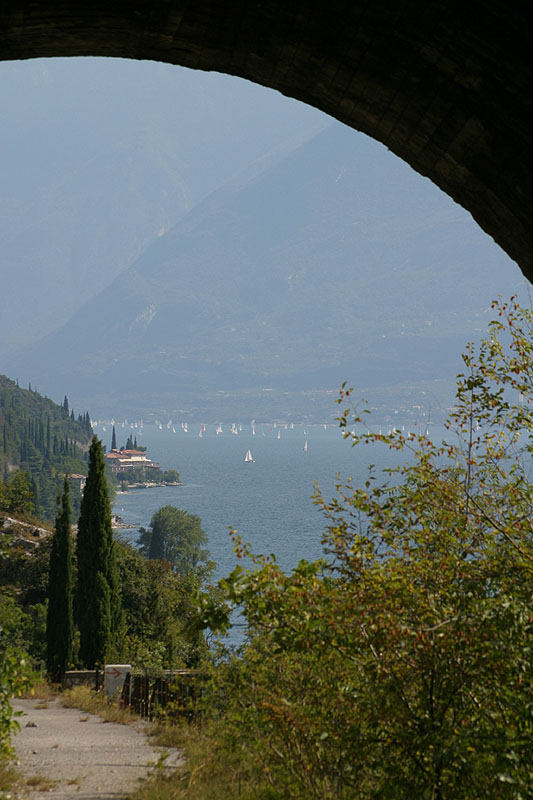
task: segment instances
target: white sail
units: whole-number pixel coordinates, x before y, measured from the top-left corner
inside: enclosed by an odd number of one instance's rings
[[[245,459],[244,459],[246,463],[254,463],[254,460],[250,449],[248,449],[245,456]]]
[[[303,446],[303,451],[306,452],[308,451],[308,444],[307,440],[305,440],[304,447]]]

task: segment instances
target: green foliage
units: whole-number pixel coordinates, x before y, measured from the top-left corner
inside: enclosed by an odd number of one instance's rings
[[[181,481],[180,475],[178,471],[174,469],[169,469],[161,473],[163,482],[170,483],[174,483],[179,484]]]
[[[0,648],[2,652],[9,647],[21,650],[25,649],[26,641],[26,634],[31,621],[20,606],[16,601],[12,593],[4,590],[0,596]]]
[[[51,543],[51,537],[46,537],[30,552],[21,546],[9,545],[0,559],[0,585],[16,589],[18,603],[24,608],[37,604],[44,604],[48,596],[48,582],[49,562]]]
[[[110,657],[125,661],[146,672],[157,674],[163,670],[198,666],[209,655],[205,635],[191,624],[196,615],[195,596],[203,591],[215,609],[221,604],[221,591],[210,585],[212,565],[201,565],[183,578],[172,571],[167,561],[150,561],[143,557],[136,548],[124,542],[115,541],[120,599],[123,611],[119,629],[110,651]],[[30,551],[11,547],[1,562],[0,584],[6,587],[0,597],[0,625],[5,632],[0,636],[0,647],[10,646],[24,650],[31,658],[40,662],[46,659],[47,641],[46,633],[48,582],[52,537],[46,537]],[[77,646],[73,657],[76,664]]]
[[[75,612],[80,635],[80,660],[88,668],[104,663],[117,643],[117,635],[121,628],[122,620],[115,549],[111,520],[111,512],[101,442],[94,436],[90,450],[88,475],[81,506],[81,512],[78,524],[77,553],[78,570]]]
[[[200,517],[170,505],[161,508],[153,515],[149,530],[141,529],[139,544],[142,553],[150,559],[163,559],[169,562],[177,573],[184,576],[195,569],[200,562],[205,562],[208,556],[208,551],[200,546],[207,543],[207,537],[201,526]]]
[[[24,615],[11,596],[4,593],[0,597],[0,760],[12,755],[11,737],[19,728],[10,700],[30,688],[31,682],[31,675],[24,652],[20,648],[21,643],[20,634],[21,628],[24,624]],[[0,553],[4,548],[4,543],[0,542]]]
[[[173,572],[168,561],[148,561],[135,549],[122,541],[118,544],[117,553],[125,621],[124,638],[124,658],[142,670],[154,674],[162,670],[197,666],[208,654],[205,638],[201,632],[188,629],[197,612],[193,597],[203,589],[215,604],[221,593],[209,584],[212,571],[212,565],[198,567],[183,577]]]
[[[138,466],[126,470],[122,470],[117,474],[110,473],[110,478],[114,486],[119,486],[122,491],[127,490],[128,487],[146,483],[159,484],[179,484],[181,481],[179,472],[174,469],[163,471],[157,468]]]
[[[9,477],[17,468],[29,474],[33,496],[29,512],[46,519],[53,520],[56,512],[56,496],[61,489],[65,473],[86,474],[84,451],[88,446],[92,433],[89,415],[80,415],[76,421],[69,413],[67,399],[62,406],[42,396],[35,391],[22,389],[5,376],[0,376],[0,475],[5,483],[9,483]],[[0,507],[5,508],[5,488],[0,481]],[[75,509],[79,508],[79,487],[75,486],[73,504]]]
[[[54,683],[61,683],[66,669],[72,661],[74,628],[73,621],[72,551],[70,516],[69,483],[65,477],[63,495],[58,510],[50,557],[49,568],[47,621],[47,671]]]
[[[458,438],[435,445],[427,436],[368,433],[368,419],[344,409],[339,423],[354,446],[375,445],[410,454],[406,464],[386,470],[381,478],[372,467],[363,486],[339,480],[336,497],[328,501],[317,490],[316,501],[329,521],[323,539],[325,558],[313,564],[303,562],[289,575],[284,575],[273,557],[255,557],[237,540],[238,556],[253,558],[252,568],[239,567],[222,583],[227,599],[242,609],[249,626],[249,643],[240,659],[221,669],[210,713],[217,722],[214,746],[239,759],[248,780],[256,780],[256,797],[454,800],[481,798],[533,798],[533,619],[531,611],[533,488],[529,480],[532,450],[531,405],[533,401],[532,314],[512,303],[495,303],[499,316],[477,352],[471,345],[464,356],[466,371],[459,378],[456,407],[450,423]],[[352,394],[343,386],[340,403]],[[210,622],[203,607],[203,623]]]
[[[33,490],[30,477],[28,473],[18,469],[4,484],[0,484],[0,510],[19,515],[32,515],[35,511],[35,494]]]
[[[12,734],[19,730],[19,725],[15,718],[15,714],[10,703],[10,699],[21,694],[29,689],[31,685],[31,673],[24,655],[18,651],[8,648],[1,653],[0,658],[0,759],[10,756],[13,752],[10,740]]]

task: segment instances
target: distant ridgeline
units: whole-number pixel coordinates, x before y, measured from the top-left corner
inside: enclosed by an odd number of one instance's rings
[[[12,380],[0,374],[0,481],[0,498],[9,496],[9,487],[18,469],[29,473],[34,499],[34,512],[36,516],[51,520],[55,518],[57,510],[56,499],[66,473],[74,477],[71,483],[71,496],[74,514],[78,511],[82,478],[87,474],[86,454],[92,437],[91,423],[88,413],[75,417],[74,412],[70,411],[67,398],[59,405],[30,388],[22,389]]]

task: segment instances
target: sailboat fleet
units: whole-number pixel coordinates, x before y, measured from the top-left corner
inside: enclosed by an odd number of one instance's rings
[[[281,440],[281,429],[294,431],[294,423],[273,423],[270,427],[270,432],[277,440]],[[232,435],[239,435],[243,430],[243,424],[231,423],[229,431]],[[247,448],[244,458],[244,463],[256,463],[250,448]],[[223,428],[221,423],[217,423],[214,427],[215,433],[218,436],[223,434]],[[255,436],[257,432],[255,418],[250,423],[251,436]],[[198,438],[203,438],[207,431],[206,425],[202,424],[198,433]],[[176,427],[170,419],[166,427],[176,434]],[[188,433],[188,422],[181,422],[181,429],[184,433]],[[303,445],[303,452],[308,453],[308,439],[306,438]],[[303,434],[307,437],[308,433],[307,428],[303,428]],[[156,421],[156,425],[161,429],[163,427],[159,421]],[[261,431],[262,436],[267,436],[263,428]]]
[[[252,419],[250,423],[250,434],[255,437],[259,432],[262,437],[269,436],[280,441],[282,428],[286,431],[295,431],[295,423],[287,423],[273,422],[269,424],[256,424],[256,420]],[[136,430],[140,436],[143,432],[143,420],[133,422],[112,420],[99,420],[90,422],[93,428],[99,428],[105,433],[110,425],[115,425],[123,428],[128,427]],[[154,420],[155,427],[161,430],[166,427],[172,434],[176,434],[180,426],[183,433],[187,434],[189,430],[188,423],[184,421],[180,423],[169,420],[165,422]],[[232,423],[225,431],[236,436],[246,432],[242,424]],[[309,425],[304,424],[301,428],[304,438],[303,445],[299,444],[304,453],[308,453],[309,443],[308,444]],[[244,463],[255,463],[255,459],[250,448],[245,451]],[[222,424],[218,422],[211,427],[217,437],[224,433]],[[408,430],[407,436],[415,436],[409,429],[402,425],[396,428],[389,428],[388,432],[390,436],[391,430],[404,431]],[[207,426],[203,423],[198,430],[198,437],[202,438],[207,435]],[[424,435],[428,436],[430,421],[425,421]],[[321,422],[320,427],[327,431],[328,426]],[[382,435],[382,429],[379,429],[378,437]]]
[[[255,419],[251,419],[249,430],[240,423],[229,423],[223,427],[223,423],[217,422],[211,428],[210,433],[218,436],[229,433],[234,436],[245,435],[268,437],[278,440],[285,439],[281,434],[283,429],[287,434],[289,447],[291,438],[301,448],[302,453],[308,453],[309,445],[308,437],[311,427],[307,424],[300,425],[293,423],[276,422],[257,424]],[[189,423],[185,421],[180,422],[169,419],[163,420],[154,420],[155,427],[162,431],[165,427],[172,435],[181,432],[186,434],[190,432]],[[120,421],[112,419],[111,424],[123,427],[130,427],[137,430],[140,436],[143,432],[143,421],[136,422]],[[104,433],[109,428],[110,420],[98,420],[91,423],[93,427],[99,427]],[[208,426],[202,423],[199,427],[195,427],[198,438],[208,437]],[[250,447],[244,451],[244,463],[256,463]],[[317,427],[321,427],[325,430],[329,427],[321,422]],[[298,436],[298,430],[303,433],[303,442]],[[426,436],[430,423],[426,423]]]

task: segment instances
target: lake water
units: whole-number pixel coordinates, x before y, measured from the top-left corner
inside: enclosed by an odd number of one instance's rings
[[[126,523],[147,527],[155,511],[165,505],[174,505],[199,516],[209,540],[210,557],[217,563],[215,578],[225,576],[236,564],[228,529],[235,528],[256,553],[274,553],[283,569],[290,570],[303,558],[311,561],[322,554],[320,541],[326,520],[311,500],[316,480],[327,498],[333,496],[337,471],[356,480],[365,478],[367,462],[390,464],[394,459],[387,447],[380,446],[381,451],[362,445],[353,449],[336,426],[285,426],[257,425],[255,436],[250,425],[243,425],[237,436],[232,434],[229,426],[223,426],[223,433],[217,436],[215,425],[207,425],[200,438],[200,425],[190,425],[186,434],[178,423],[174,423],[175,433],[165,425],[146,425],[142,428],[117,425],[117,443],[122,446],[131,432],[147,448],[149,457],[164,469],[174,468],[180,472],[183,485],[134,490],[116,496],[113,511],[121,516]],[[111,440],[111,426],[99,424],[94,430],[109,449]],[[122,532],[126,539],[136,541],[138,530],[128,529]],[[244,458],[249,447],[255,463],[245,463]],[[304,451],[305,440],[309,447]]]

